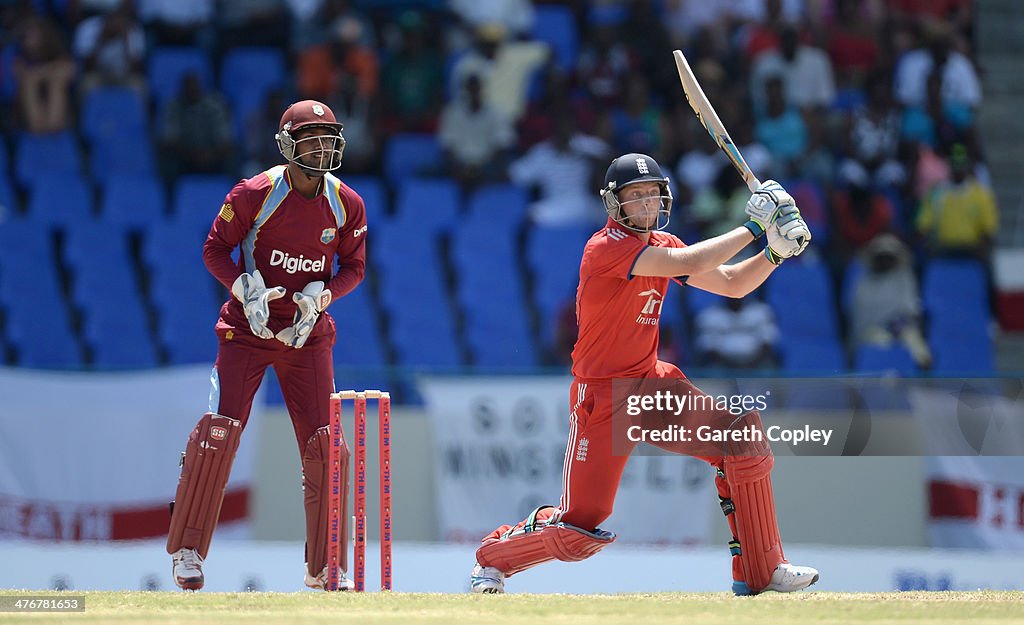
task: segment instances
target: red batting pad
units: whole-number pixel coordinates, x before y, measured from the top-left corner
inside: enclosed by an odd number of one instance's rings
[[[242,429],[240,421],[212,413],[206,413],[200,420],[189,437],[178,483],[167,543],[167,553],[172,553],[184,547],[196,549],[201,557],[206,558],[212,536],[216,526],[231,468],[239,444]]]
[[[753,592],[761,591],[769,584],[771,576],[776,567],[785,560],[778,529],[770,474],[773,464],[773,455],[763,456],[748,456],[727,458],[725,462],[726,477],[731,487],[731,494],[735,507],[734,515],[742,553],[740,558],[746,583]]]
[[[526,519],[515,526],[503,526],[484,539],[476,554],[478,564],[495,568],[509,576],[550,560],[579,561],[592,556],[615,540],[615,534],[598,530],[591,532],[563,523],[548,525],[548,521],[556,509],[548,505],[537,509]]]
[[[307,444],[302,460],[304,499],[306,522],[306,557],[307,569],[311,577],[317,577],[327,564],[330,514],[330,460],[331,438],[329,426],[323,426],[316,431]],[[340,545],[339,568],[348,572],[348,525],[349,515],[347,509],[348,471],[350,452],[343,438],[340,449],[340,534]]]

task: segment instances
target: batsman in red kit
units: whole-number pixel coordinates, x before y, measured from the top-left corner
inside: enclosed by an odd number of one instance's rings
[[[568,440],[563,469],[563,492],[558,506],[541,506],[516,525],[502,525],[481,541],[471,579],[474,593],[503,593],[505,578],[549,560],[577,561],[589,558],[613,542],[617,536],[597,527],[611,515],[618,485],[634,441],[621,454],[619,439],[613,454],[612,380],[666,380],[694,395],[703,395],[673,364],[657,360],[661,304],[671,279],[723,296],[741,298],[758,288],[784,259],[800,254],[812,237],[791,196],[775,181],[764,181],[745,205],[749,221],[727,233],[689,246],[673,235],[660,231],[667,227],[673,201],[668,180],[653,157],[631,152],[611,161],[600,194],[609,216],[606,226],[591,237],[583,253],[576,304],[579,331],[573,354]],[[666,450],[698,456],[716,468],[719,499],[732,533],[733,592],[741,596],[769,590],[784,592],[798,591],[818,581],[818,571],[786,562],[776,521],[770,475],[774,459],[766,442],[748,444],[736,453],[695,453],[671,443],[653,443]],[[736,427],[762,427],[757,411],[738,416],[713,410],[682,414],[688,424],[726,423]],[[768,239],[764,252],[733,265],[724,264],[754,240]]]
[[[227,196],[211,227],[203,252],[206,267],[231,293],[215,326],[220,345],[212,373],[209,412],[202,417],[188,439],[172,513],[166,551],[172,555],[174,582],[183,589],[198,590],[205,584],[202,569],[217,522],[231,466],[257,390],[268,366],[274,366],[294,429],[302,463],[306,529],[306,586],[324,589],[327,569],[329,436],[329,398],[334,389],[332,349],[336,339],[336,324],[326,309],[331,302],[351,292],[365,277],[366,210],[360,196],[330,172],[340,168],[345,143],[343,128],[327,105],[309,99],[292,104],[283,114],[275,140],[287,162],[238,183]],[[342,445],[342,472],[347,475],[348,446]],[[347,591],[352,585],[343,570],[339,586]],[[237,263],[230,258],[235,247],[240,249]]]

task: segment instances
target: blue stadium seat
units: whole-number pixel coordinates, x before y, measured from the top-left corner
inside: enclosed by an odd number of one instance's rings
[[[691,316],[695,317],[701,312],[706,309],[716,305],[724,305],[728,298],[723,297],[703,290],[695,287],[687,286],[685,293],[688,312]]]
[[[422,231],[416,229],[414,223],[404,224],[389,220],[379,226],[374,243],[370,250],[380,289],[380,303],[390,322],[390,340],[395,349],[397,364],[411,366],[455,366],[461,363],[452,322],[452,314],[442,276],[434,238],[422,235]],[[403,250],[400,255],[394,250]]]
[[[17,197],[13,185],[5,170],[0,170],[0,208],[3,208],[3,213],[8,215],[16,211],[17,207]]]
[[[213,84],[213,70],[208,55],[198,48],[185,46],[164,46],[155,48],[150,52],[147,73],[147,82],[158,111],[162,111],[164,105],[180,91],[181,82],[185,75],[191,72],[196,73],[203,87],[209,89]]]
[[[368,286],[363,285],[331,305],[330,313],[337,323],[337,339],[333,350],[335,365],[354,369],[364,367],[381,368],[387,365],[386,348],[380,328],[378,315],[372,303]]]
[[[80,344],[72,332],[67,314],[63,305],[45,306],[41,307],[32,303],[19,308],[12,309],[7,311],[6,333],[10,344],[17,353],[15,363],[18,367],[41,369],[76,369],[82,366],[83,358]]]
[[[225,176],[213,175],[187,175],[179,178],[176,184],[172,204],[172,220],[185,224],[201,226],[208,231],[218,213],[228,194],[234,186],[234,182]]]
[[[543,343],[549,345],[554,337],[557,315],[561,307],[574,301],[579,279],[579,267],[585,245],[594,228],[571,225],[567,226],[535,226],[528,231],[526,246],[526,262],[533,279],[532,300],[540,316],[540,329]]]
[[[382,220],[387,218],[389,212],[389,204],[385,187],[380,178],[369,175],[341,175],[343,182],[357,192],[364,201],[368,223],[373,229]]]
[[[489,222],[494,230],[508,230],[514,232],[525,222],[527,213],[528,199],[525,190],[515,184],[493,184],[483,186],[474,191],[467,201],[469,218],[480,218]]]
[[[110,308],[113,299],[138,299],[140,295],[126,236],[120,228],[96,221],[89,221],[80,224],[66,233],[64,244],[64,258],[72,274],[72,286],[71,293],[73,301],[85,311],[100,308]]]
[[[147,117],[144,103],[136,91],[127,88],[111,87],[102,87],[89,92],[82,105],[80,125],[83,136],[91,145],[100,140],[108,140],[128,134],[146,133]]]
[[[507,228],[495,228],[487,216],[477,213],[458,223],[451,249],[457,284],[457,299],[464,314],[466,338],[475,366],[486,367],[536,366],[537,362],[536,352],[528,325],[527,301],[515,257],[515,231]]]
[[[568,7],[560,5],[538,5],[535,9],[535,18],[532,35],[534,39],[547,43],[551,48],[556,65],[564,71],[573,68],[578,54],[579,44],[579,35],[573,13]]]
[[[446,179],[414,179],[404,180],[399,187],[395,209],[395,223],[402,223],[417,228],[420,234],[446,232],[460,211],[460,194],[457,186],[453,181]]]
[[[288,79],[285,56],[282,50],[269,47],[240,47],[229,50],[222,60],[220,74],[220,89],[230,101],[237,137],[243,137],[246,121],[254,111],[262,106],[269,92],[274,89],[286,86]]]
[[[836,339],[805,337],[795,334],[789,339],[783,342],[780,347],[783,363],[783,368],[786,372],[807,375],[837,374],[846,371],[847,368],[843,351]]]
[[[389,182],[394,183],[400,182],[407,178],[437,171],[443,160],[443,154],[436,137],[431,134],[407,133],[393,134],[384,149],[384,169],[385,175]]]
[[[29,189],[28,212],[29,219],[38,224],[45,226],[72,229],[81,223],[92,221],[94,214],[92,191],[80,174],[66,174],[57,179],[38,178]]]
[[[903,376],[914,376],[918,372],[918,368],[908,349],[904,345],[893,345],[887,348],[871,345],[864,345],[858,348],[854,356],[854,369],[859,372],[878,372],[883,373],[894,372]]]
[[[850,311],[853,304],[856,291],[856,286],[865,273],[865,267],[863,262],[859,259],[855,258],[850,260],[847,264],[844,273],[843,282],[841,290],[841,305],[844,311]]]
[[[147,326],[147,318],[140,301],[131,297],[120,297],[116,306],[94,307],[86,311],[83,316],[83,337],[92,349],[93,358],[92,367],[99,370],[153,368],[157,363],[157,354]]]
[[[981,317],[987,319],[990,314],[988,300],[985,269],[978,261],[962,259],[937,259],[928,263],[923,272],[922,289],[922,297],[924,308],[931,316],[933,320],[938,317],[968,322]]]
[[[199,224],[183,224],[179,222],[169,221],[154,226],[146,231],[142,251],[142,258],[147,270],[154,275],[167,273],[169,280],[178,280],[174,283],[186,286],[195,280],[197,276],[208,275],[202,257],[202,249],[208,229]]]
[[[93,147],[89,175],[101,186],[106,186],[110,179],[125,175],[138,175],[155,176],[157,171],[154,149],[146,133],[128,133],[123,135],[98,140]]]
[[[992,374],[995,370],[995,358],[993,341],[985,325],[970,324],[944,330],[934,328],[930,328],[929,343],[933,358],[933,374],[939,376],[980,375]]]
[[[104,189],[101,212],[102,221],[121,227],[142,230],[160,227],[165,219],[166,209],[166,199],[162,183],[155,176],[125,174],[112,177]]]
[[[218,343],[214,328],[218,315],[218,308],[211,306],[196,306],[191,293],[185,298],[179,292],[176,300],[172,303],[159,308],[158,337],[171,365],[194,364],[212,364],[216,358]]]
[[[45,178],[48,184],[53,184],[55,176],[62,176],[68,174],[80,174],[83,170],[79,147],[73,133],[69,130],[57,133],[42,135],[23,133],[17,143],[15,159],[15,181],[22,187],[30,187],[37,178]]]
[[[790,261],[775,271],[766,284],[766,300],[774,309],[779,328],[784,334],[797,333],[806,338],[820,338],[832,341],[838,336],[838,322],[831,279],[825,264],[816,262],[804,263]]]

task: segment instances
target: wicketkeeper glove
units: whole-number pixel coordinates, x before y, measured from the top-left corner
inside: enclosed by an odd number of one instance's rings
[[[325,284],[321,281],[310,282],[301,292],[296,292],[292,297],[297,306],[292,325],[277,333],[276,338],[287,345],[296,348],[303,347],[311,332],[321,312],[326,309],[332,300],[332,292],[324,288]]]
[[[756,239],[761,238],[779,215],[780,209],[784,206],[795,206],[795,202],[791,195],[777,182],[773,180],[766,180],[760,184],[746,204],[745,211],[750,219],[744,224]]]
[[[264,339],[272,339],[274,335],[267,327],[269,316],[269,302],[281,298],[286,294],[286,290],[282,287],[267,288],[260,273],[257,269],[253,274],[243,273],[234,282],[231,289],[232,295],[243,304],[243,310],[250,325],[251,330],[254,335]]]

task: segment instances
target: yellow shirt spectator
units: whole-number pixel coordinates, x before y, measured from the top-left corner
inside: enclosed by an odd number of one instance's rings
[[[943,250],[967,250],[979,248],[992,237],[998,225],[998,216],[994,197],[991,191],[975,179],[969,178],[961,183],[939,186],[922,206],[917,218],[917,229],[936,247]]]

